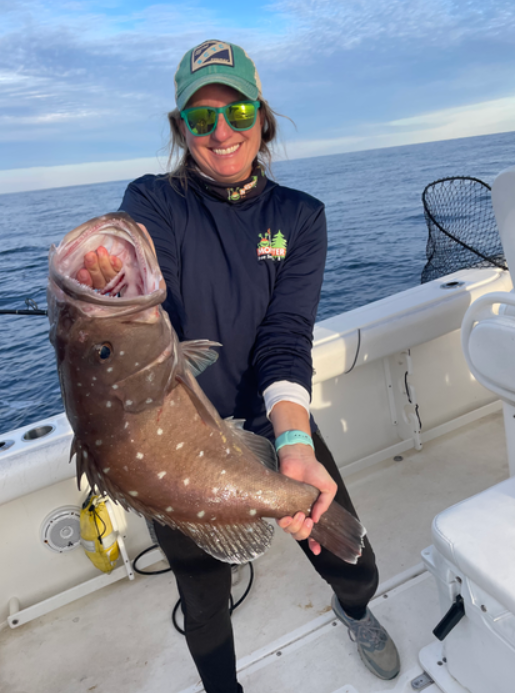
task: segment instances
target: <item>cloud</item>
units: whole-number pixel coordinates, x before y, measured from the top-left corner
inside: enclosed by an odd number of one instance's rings
[[[515,9],[511,1],[503,0],[415,0],[279,0],[270,7],[287,18],[291,22],[290,38],[296,44],[300,35],[307,41],[306,47],[314,47],[329,54],[339,49],[351,50],[364,43],[376,43],[380,41],[391,40],[413,43],[422,41],[427,45],[444,43],[448,46],[474,36],[483,38],[508,36],[515,26]],[[316,52],[312,50],[311,55],[312,60]]]
[[[147,173],[161,174],[166,171],[166,160],[160,160],[156,158],[140,158],[140,159],[106,162],[96,162],[48,167],[35,167],[0,171],[0,194],[34,190],[82,185],[94,183],[127,180],[132,180]]]
[[[515,130],[515,96],[507,98],[431,112],[409,118],[405,118],[382,123],[361,124],[359,131],[351,135],[325,139],[302,139],[290,142],[285,148],[276,147],[275,160],[305,158],[356,151],[475,136]],[[147,173],[164,173],[167,169],[167,157],[160,157],[48,167],[38,167],[0,171],[0,194],[30,190],[133,179]]]
[[[204,0],[189,0],[158,3],[141,0],[55,0],[0,0],[0,167],[6,169],[68,164],[73,161],[94,162],[147,157],[167,144],[167,111],[173,108],[173,73],[180,58],[189,47],[213,35],[244,45],[258,65],[266,95],[276,109],[293,117],[299,127],[297,135],[286,126],[292,151],[311,151],[308,143],[337,142],[339,147],[367,147],[370,141],[383,143],[425,132],[430,136],[452,131],[432,124],[424,126],[408,120],[422,114],[507,98],[515,91],[515,5],[504,0],[345,0],[259,0],[236,11],[231,0],[208,3]]]
[[[287,152],[290,158],[300,158],[345,152],[396,146],[506,132],[515,130],[515,96],[459,107],[439,110],[407,118],[398,119],[382,123],[374,123],[362,124],[354,134],[330,139],[315,139],[294,141],[288,145]]]

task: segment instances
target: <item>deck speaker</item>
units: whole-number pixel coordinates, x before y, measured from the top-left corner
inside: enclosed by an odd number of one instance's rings
[[[52,511],[44,520],[41,527],[41,538],[45,546],[54,552],[62,553],[77,548],[80,544],[80,508],[77,506],[63,506]]]

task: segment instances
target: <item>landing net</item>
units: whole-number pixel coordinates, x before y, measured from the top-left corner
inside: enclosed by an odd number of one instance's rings
[[[426,250],[427,262],[422,272],[421,284],[465,268],[494,266],[506,270],[507,266],[492,206],[490,186],[478,179],[470,177],[454,177],[437,180],[426,187],[422,195],[425,217],[429,232]]]

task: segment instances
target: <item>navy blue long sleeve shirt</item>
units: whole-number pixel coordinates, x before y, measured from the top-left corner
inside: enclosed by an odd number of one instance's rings
[[[198,377],[199,383],[222,417],[232,416],[246,420],[245,428],[273,439],[272,427],[266,416],[262,393],[271,383],[283,380],[298,383],[311,393],[313,330],[323,277],[327,244],[326,223],[323,203],[307,194],[284,187],[268,180],[264,190],[257,196],[235,203],[220,199],[195,180],[189,181],[186,189],[173,187],[167,176],[146,175],[129,185],[120,208],[146,227],[154,242],[158,259],[167,288],[167,297],[163,306],[168,312],[180,340],[210,339],[222,343],[219,360]]]

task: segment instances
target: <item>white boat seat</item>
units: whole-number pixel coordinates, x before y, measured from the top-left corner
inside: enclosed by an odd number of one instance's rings
[[[511,475],[515,475],[515,378],[513,364],[515,357],[515,294],[496,292],[482,296],[470,306],[463,319],[461,336],[464,355],[471,372],[479,382],[502,399],[508,452],[508,461]],[[492,202],[506,259],[511,274],[515,265],[515,167],[498,174],[492,186]]]
[[[432,533],[435,549],[480,589],[490,595],[510,613],[515,614],[515,477],[511,478],[440,513],[433,521]]]
[[[432,644],[420,652],[420,660],[443,693],[513,693],[515,662],[515,477],[511,478],[440,513],[434,520],[432,530],[434,545],[422,553],[423,560],[436,580],[443,617],[460,594],[466,615],[445,635],[439,658],[446,666],[432,666],[430,652],[436,647]]]

